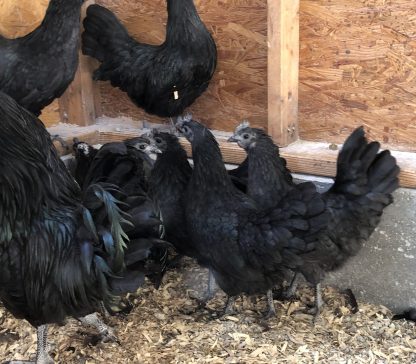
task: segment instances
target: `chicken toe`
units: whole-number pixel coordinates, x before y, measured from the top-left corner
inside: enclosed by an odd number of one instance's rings
[[[119,341],[112,328],[108,326],[101,320],[98,318],[97,313],[93,313],[93,314],[88,315],[79,319],[82,324],[96,328],[98,332],[101,336],[103,342],[116,342],[118,343]]]

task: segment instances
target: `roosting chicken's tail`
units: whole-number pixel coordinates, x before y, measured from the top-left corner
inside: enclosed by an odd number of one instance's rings
[[[100,67],[94,74],[94,79],[106,80],[110,79],[106,75],[105,69],[110,69],[117,68],[117,55],[123,52],[124,58],[129,53],[123,51],[129,47],[129,43],[133,41],[130,37],[127,31],[112,12],[104,7],[95,4],[88,7],[87,11],[87,15],[83,22],[84,28],[85,29],[82,35],[82,50],[83,54],[93,57],[103,63]]]
[[[337,173],[334,184],[328,193],[342,194],[349,200],[358,202],[362,209],[370,220],[369,225],[375,227],[384,208],[389,205],[393,200],[391,193],[398,188],[399,184],[398,176],[400,171],[395,159],[388,150],[380,151],[380,144],[377,142],[370,142],[366,139],[364,130],[361,126],[353,132],[346,141],[338,157],[337,166]]]

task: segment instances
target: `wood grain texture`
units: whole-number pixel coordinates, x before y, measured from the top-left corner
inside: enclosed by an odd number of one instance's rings
[[[299,72],[299,0],[268,0],[268,133],[272,136],[273,140],[281,146],[285,146],[297,140],[298,136],[298,94]]]
[[[302,0],[300,7],[300,101],[299,110],[300,138],[307,140],[341,142],[357,125],[364,125],[371,139],[377,139],[396,149],[416,150],[416,9],[414,0]]]
[[[84,56],[79,49],[79,64],[74,79],[65,92],[59,99],[59,109],[61,120],[66,123],[76,124],[84,126],[95,124],[96,119],[101,113],[99,86],[92,80],[92,73],[96,66],[96,61],[88,57]],[[81,13],[81,19],[85,18],[86,14],[86,8],[90,5],[96,2],[93,0],[87,0],[84,4]]]
[[[190,111],[198,118],[203,118],[209,127],[221,130],[231,130],[243,119],[248,118],[254,125],[267,128],[267,0],[194,0],[202,19],[214,37],[218,48],[218,65],[216,73],[207,91],[191,106]],[[115,13],[135,38],[140,41],[155,44],[163,43],[165,36],[165,26],[167,17],[165,0],[145,0],[138,2],[127,0],[100,0],[96,2],[107,7]],[[122,91],[112,88],[108,83],[101,83],[102,108],[103,114],[111,117],[126,116],[160,123],[164,120],[146,114],[129,101],[128,97]]]
[[[44,108],[39,118],[40,118],[47,128],[48,127],[58,124],[61,120],[60,117],[59,108],[59,104],[58,100],[54,100],[48,107]]]
[[[40,24],[44,17],[49,1],[50,0],[21,0],[17,1],[13,0],[0,0],[0,34],[8,38],[15,38],[23,36],[31,32]],[[60,121],[59,108],[57,101],[56,101],[44,109],[40,118],[44,122],[47,127],[55,124]]]
[[[23,36],[35,29],[40,23],[45,15],[46,9],[49,3],[49,0],[0,0],[0,34],[9,38],[14,38]]]

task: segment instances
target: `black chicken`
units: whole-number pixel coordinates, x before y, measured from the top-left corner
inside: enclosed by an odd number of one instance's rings
[[[159,46],[140,43],[133,39],[111,11],[99,5],[90,5],[87,10],[87,16],[84,21],[85,30],[82,36],[82,49],[84,54],[96,58],[101,64],[94,74],[94,80],[111,81],[112,85],[126,92],[132,101],[149,113],[164,117],[178,116],[206,90],[215,70],[217,53],[215,42],[200,18],[192,0],[167,0],[168,17],[165,42]]]
[[[203,259],[198,253],[193,244],[187,231],[185,215],[185,206],[186,192],[192,172],[192,168],[189,163],[186,152],[175,135],[165,132],[153,130],[148,136],[152,143],[162,152],[158,155],[149,179],[149,190],[150,194],[161,210],[166,234],[166,238],[175,248],[179,254],[179,257],[183,255],[197,259],[201,265],[207,266]],[[245,190],[245,177],[248,171],[245,165],[234,170],[234,174],[229,173],[232,181],[235,186],[240,189]],[[209,300],[213,297],[215,288],[215,281],[210,269],[208,281],[208,289],[203,299],[203,303]]]
[[[192,173],[192,169],[188,161],[186,152],[175,135],[169,133],[156,131],[154,130],[149,136],[151,143],[161,150],[161,154],[158,155],[149,179],[149,194],[158,205],[162,213],[167,240],[173,244],[179,254],[197,258],[197,252],[193,246],[186,229],[185,216],[185,195],[189,180]]]
[[[60,159],[43,124],[31,113],[22,108],[6,94],[0,92],[0,167],[2,172],[0,178],[0,300],[11,313],[18,318],[27,320],[38,329],[37,363],[50,363],[51,359],[46,352],[46,325],[50,323],[63,323],[67,316],[79,318],[99,310],[103,302],[106,307],[111,306],[114,294],[122,294],[138,287],[143,279],[143,271],[139,269],[126,272],[124,260],[136,258],[135,264],[142,264],[152,245],[150,238],[146,249],[129,244],[129,255],[125,254],[127,239],[123,228],[141,224],[133,214],[124,214],[119,203],[108,190],[116,192],[114,187],[107,184],[91,184],[83,193]],[[138,205],[132,202],[127,212],[131,212]]]
[[[255,141],[251,140],[251,134],[245,132],[249,126],[248,122],[244,121],[237,127],[233,136],[228,139],[229,142],[237,142],[239,146],[246,150],[248,155],[242,164],[235,170],[238,175],[244,174],[246,179],[247,194],[257,203],[258,208],[266,210],[275,207],[291,188],[294,184],[290,171],[287,169],[285,159],[280,157],[278,147],[273,144],[273,149],[270,144],[264,145],[260,143],[256,145]],[[260,129],[255,129],[256,133],[268,139],[268,136]],[[255,145],[255,149],[250,147]],[[268,169],[272,170],[271,174]]]
[[[44,19],[40,26],[26,36],[15,39],[7,39],[0,36],[0,90],[12,97],[22,106],[36,115],[40,115],[42,109],[48,105],[56,98],[61,96],[74,78],[78,63],[78,53],[80,26],[80,11],[83,0],[51,0]]]
[[[210,131],[196,121],[178,118],[177,127],[191,143],[194,161],[194,169],[188,186],[186,202],[186,218],[188,231],[195,247],[212,270],[216,281],[229,297],[226,312],[232,307],[233,297],[244,292],[250,294],[267,293],[269,305],[269,316],[275,313],[271,288],[282,281],[289,270],[299,268],[304,264],[303,255],[315,251],[318,234],[325,226],[327,219],[325,205],[315,187],[312,183],[303,183],[300,189],[292,189],[276,208],[266,213],[257,209],[253,200],[234,186],[224,166],[218,144]]]
[[[88,172],[85,174],[84,185],[88,185],[96,181],[103,181],[114,184],[119,187],[127,194],[139,188],[143,191],[147,193],[148,185],[148,179],[154,164],[154,160],[150,158],[149,154],[161,152],[155,147],[149,144],[149,140],[142,137],[136,137],[120,142],[113,142],[104,144],[95,154],[93,159],[87,159],[85,153],[86,146],[88,145],[88,153],[94,149],[86,143],[81,144],[82,150],[78,149],[79,143],[76,146],[77,171],[79,166],[82,170],[87,167],[82,163],[89,163]]]
[[[346,141],[338,157],[337,166],[337,172],[333,186],[326,192],[322,194],[322,198],[325,202],[330,217],[325,231],[322,235],[318,249],[305,258],[308,263],[299,269],[306,279],[316,287],[315,307],[313,311],[318,313],[322,302],[320,288],[320,284],[326,272],[337,269],[343,265],[351,256],[356,255],[361,248],[364,241],[368,239],[380,221],[384,208],[393,202],[392,192],[399,187],[398,175],[400,170],[395,159],[388,150],[380,152],[380,144],[376,142],[367,142],[363,127],[356,129]],[[264,204],[270,206],[277,205],[286,194],[289,189],[296,187],[292,180],[284,159],[279,156],[279,149],[262,129],[250,128],[248,123],[242,123],[236,130],[231,140],[237,142],[239,146],[246,150],[249,162],[248,192]],[[296,287],[295,278],[285,296],[292,296]]]
[[[153,163],[154,163],[149,154],[161,152],[158,148],[150,144],[148,139],[141,137],[137,137],[121,142],[106,143],[97,151],[93,159],[88,162],[88,170],[86,168],[84,151],[93,149],[87,143],[77,144],[75,176],[81,175],[80,170],[85,171],[85,177],[82,183],[82,188],[86,189],[92,184],[99,183],[106,183],[116,186],[119,192],[115,194],[116,198],[122,202],[121,209],[127,208],[133,220],[141,222],[132,226],[126,226],[122,224],[130,241],[126,254],[125,262],[128,268],[134,271],[140,268],[158,289],[165,272],[169,245],[160,239],[164,234],[165,228],[161,222],[161,215],[156,205],[148,195],[148,180]],[[142,254],[143,250],[146,254],[146,265],[136,264],[136,256]],[[155,245],[150,249],[146,248],[152,244]],[[133,203],[134,207],[129,207]]]

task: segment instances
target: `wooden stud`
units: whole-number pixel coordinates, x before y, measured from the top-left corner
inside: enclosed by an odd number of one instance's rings
[[[95,124],[96,117],[100,115],[99,88],[97,84],[92,79],[92,73],[95,68],[95,62],[90,58],[83,55],[82,54],[81,50],[79,50],[79,65],[74,80],[59,100],[59,104],[61,119],[62,122],[84,126]],[[89,0],[84,3],[82,11],[82,20],[85,16],[87,7],[96,2],[92,0]]]
[[[299,0],[268,0],[268,111],[268,133],[272,136],[273,140],[281,146],[285,146],[298,139],[298,90],[299,68]]]

